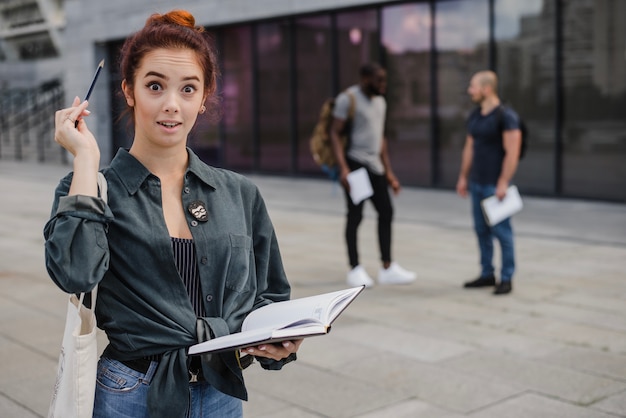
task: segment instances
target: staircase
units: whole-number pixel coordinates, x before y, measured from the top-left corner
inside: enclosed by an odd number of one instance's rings
[[[0,90],[0,160],[8,160],[68,163],[67,153],[54,140],[54,113],[63,106],[64,91],[60,80],[52,80],[30,89],[8,89]]]

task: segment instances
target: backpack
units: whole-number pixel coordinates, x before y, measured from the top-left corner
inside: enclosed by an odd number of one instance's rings
[[[336,98],[328,98],[322,105],[318,120],[315,126],[311,137],[309,141],[310,149],[313,159],[331,178],[335,179],[338,175],[338,170],[330,136],[330,131],[333,120],[333,112]],[[354,118],[356,104],[354,95],[351,93],[347,93],[350,99],[350,105],[347,119],[340,137],[344,150],[348,143],[353,118]]]
[[[524,157],[526,152],[528,140],[528,133],[526,125],[523,119],[518,115],[519,119],[519,123],[521,134],[521,144],[520,149],[519,160],[522,160]],[[505,108],[503,104],[498,107],[498,119],[500,133],[504,131],[504,123],[503,116]]]

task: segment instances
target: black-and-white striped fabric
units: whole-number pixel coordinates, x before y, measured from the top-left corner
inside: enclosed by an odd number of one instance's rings
[[[194,244],[192,239],[184,239],[171,237],[175,263],[190,298],[190,300],[197,317],[201,317],[205,316],[200,285],[195,249]]]

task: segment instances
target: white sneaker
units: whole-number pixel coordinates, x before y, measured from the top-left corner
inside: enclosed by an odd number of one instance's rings
[[[406,270],[393,261],[387,269],[382,268],[379,270],[378,281],[381,284],[408,284],[412,282],[416,279],[416,273]]]
[[[369,288],[374,285],[374,281],[360,264],[347,273],[347,282],[349,286],[355,287],[364,285]]]

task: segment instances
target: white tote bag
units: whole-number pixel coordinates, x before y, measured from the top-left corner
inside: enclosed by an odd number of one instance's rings
[[[73,294],[69,297],[65,328],[59,360],[57,375],[49,411],[48,418],[91,418],[93,413],[98,355],[96,332],[95,308],[97,296],[97,286],[91,291],[91,308],[86,308],[83,304],[84,293],[80,294],[80,298]],[[103,175],[98,172],[98,184],[102,199],[107,201],[107,185]]]

